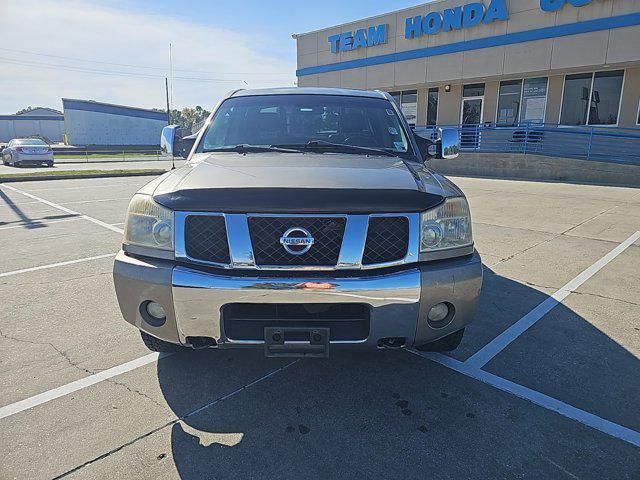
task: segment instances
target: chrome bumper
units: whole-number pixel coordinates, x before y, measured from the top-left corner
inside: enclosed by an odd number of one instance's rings
[[[418,268],[384,276],[347,278],[285,278],[263,277],[232,277],[209,274],[177,266],[173,271],[173,294],[179,335],[182,343],[187,336],[214,337],[219,344],[263,344],[263,341],[236,341],[226,338],[221,320],[222,307],[229,303],[354,303],[370,305],[370,334],[368,339],[342,343],[370,343],[375,345],[378,338],[391,337],[413,337],[419,312],[420,292],[420,272]]]
[[[243,276],[220,275],[175,265],[169,261],[134,258],[120,252],[115,260],[114,277],[118,299],[125,320],[150,334],[169,342],[189,344],[187,337],[213,337],[220,346],[262,345],[263,341],[236,341],[226,338],[221,317],[222,308],[228,303],[352,303],[365,304],[370,307],[370,324],[369,335],[365,340],[343,341],[338,343],[357,344],[375,347],[380,339],[390,337],[405,337],[407,345],[419,345],[438,339],[462,328],[473,319],[482,281],[481,261],[477,253],[468,257],[438,262],[433,264],[423,263],[405,270],[373,276],[365,275],[350,277],[313,276],[296,278],[261,275]],[[449,325],[434,329],[426,320],[426,314],[433,305],[444,300],[455,306],[455,315]],[[160,328],[147,324],[139,311],[139,305],[148,299],[161,303],[167,312],[167,321]]]

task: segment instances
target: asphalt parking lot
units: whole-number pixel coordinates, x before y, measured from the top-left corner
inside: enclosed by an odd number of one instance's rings
[[[640,478],[640,189],[454,177],[471,202],[476,246],[483,256],[485,275],[479,311],[460,348],[448,356],[405,351],[333,352],[330,359],[265,359],[260,351],[193,351],[159,358],[145,349],[136,330],[121,319],[110,272],[129,198],[149,177],[24,182],[0,185],[0,306],[0,478],[324,478],[568,478]]]

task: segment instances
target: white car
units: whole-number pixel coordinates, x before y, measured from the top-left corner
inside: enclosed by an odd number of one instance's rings
[[[52,168],[54,162],[54,157],[52,148],[41,139],[33,138],[25,138],[21,139],[12,139],[2,151],[3,165],[20,166],[36,166],[45,165]]]

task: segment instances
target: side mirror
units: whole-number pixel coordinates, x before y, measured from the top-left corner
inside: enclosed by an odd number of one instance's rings
[[[453,159],[458,156],[460,149],[460,138],[457,130],[449,128],[438,128],[437,140],[433,141],[427,138],[422,137],[414,132],[414,137],[423,161],[425,162],[432,158],[441,159]]]
[[[454,159],[459,156],[460,148],[460,137],[457,129],[446,128],[444,129],[438,129],[438,133],[439,139],[436,144],[437,145],[436,158],[447,159]]]
[[[173,155],[176,150],[175,145],[177,138],[177,133],[178,125],[169,125],[164,127],[161,134],[161,141],[160,145],[163,153]]]
[[[183,137],[182,136],[179,125],[170,125],[163,128],[161,135],[161,149],[163,153],[169,154],[175,157],[180,157],[187,158],[194,144],[198,134],[194,134]]]

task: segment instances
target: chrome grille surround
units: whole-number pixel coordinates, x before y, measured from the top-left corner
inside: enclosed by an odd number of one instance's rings
[[[177,211],[175,215],[175,257],[177,261],[212,266],[225,269],[266,270],[314,271],[319,270],[329,271],[336,270],[365,270],[410,264],[418,262],[419,254],[419,213],[354,214],[263,214],[259,213],[239,214],[228,214],[215,212]],[[311,218],[329,217],[346,219],[343,237],[337,264],[328,266],[308,265],[259,265],[255,259],[249,226],[250,217],[287,217],[298,218],[307,217]],[[193,258],[188,255],[185,246],[185,222],[187,217],[192,215],[215,216],[223,216],[225,220],[230,257],[230,263],[216,263]],[[363,264],[363,259],[369,223],[369,219],[375,217],[405,217],[408,221],[408,243],[406,255],[402,258],[388,262]]]

